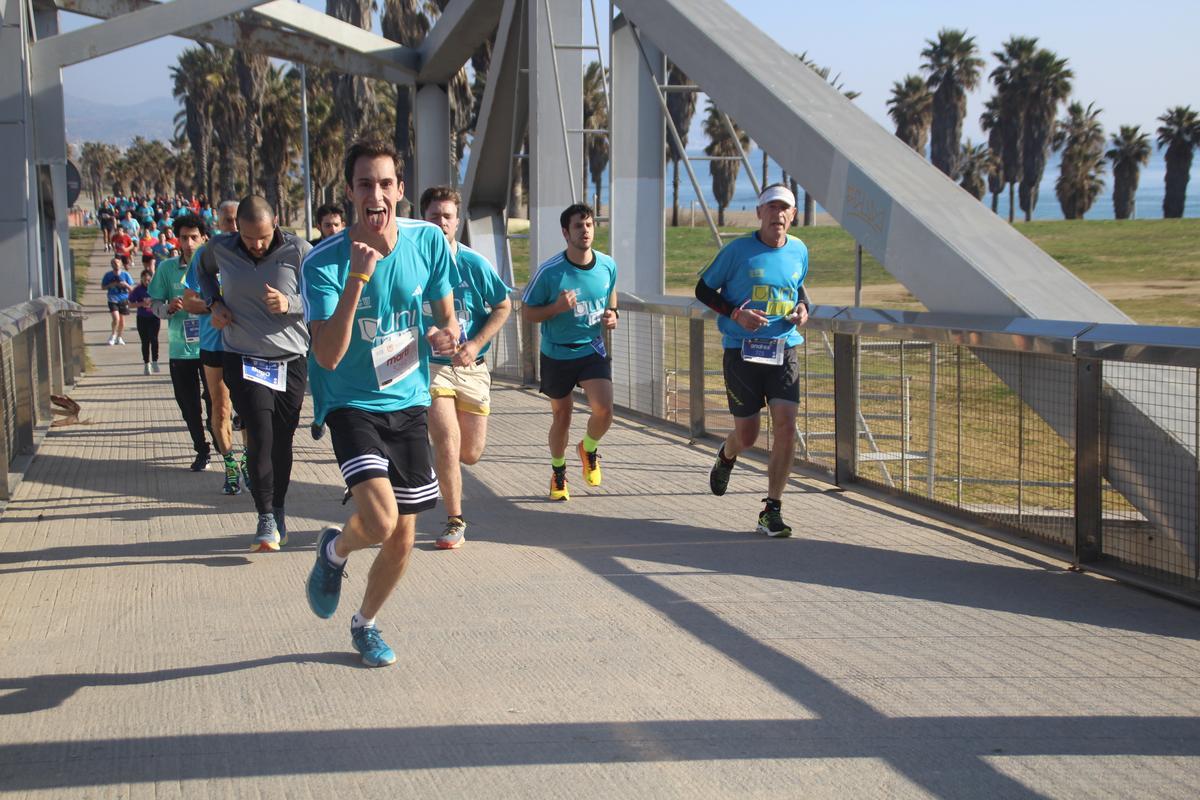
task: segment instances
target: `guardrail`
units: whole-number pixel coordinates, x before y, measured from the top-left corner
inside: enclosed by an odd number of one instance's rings
[[[800,351],[802,374],[797,461],[836,484],[862,483],[1030,537],[1076,562],[1190,597],[1200,585],[1200,329],[1159,327],[815,306]],[[647,300],[621,295],[622,321],[612,340],[615,399],[621,409],[677,426],[694,438],[726,435],[732,425],[724,400],[720,339],[710,310],[685,296]],[[537,382],[537,335],[514,314],[491,351],[495,374],[529,383]],[[1130,406],[1150,420],[1145,430],[1121,431]],[[770,447],[769,415],[764,416],[765,446]]]
[[[0,502],[7,502],[28,458],[35,452],[41,434],[50,423],[52,416],[51,394],[62,395],[67,386],[74,385],[84,370],[83,316],[81,305],[55,297],[43,297],[0,310],[0,423],[3,429],[0,439],[0,460],[5,465],[4,478],[0,482]]]

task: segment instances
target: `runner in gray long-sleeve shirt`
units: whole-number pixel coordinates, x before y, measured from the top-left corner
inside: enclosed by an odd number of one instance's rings
[[[290,481],[293,435],[298,424],[306,386],[309,338],[300,297],[300,264],[311,247],[305,240],[276,228],[273,210],[263,198],[249,195],[238,206],[238,234],[212,240],[200,253],[197,274],[204,300],[211,309],[213,326],[221,330],[224,347],[224,377],[235,409],[248,433],[247,461],[258,520],[252,551],[275,552],[287,539],[284,504]]]

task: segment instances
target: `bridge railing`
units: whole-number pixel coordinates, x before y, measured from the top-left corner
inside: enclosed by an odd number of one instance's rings
[[[0,502],[7,502],[18,478],[52,420],[51,395],[63,395],[66,387],[75,384],[84,370],[85,361],[82,322],[82,306],[56,297],[43,297],[0,310],[0,460],[5,466],[0,486]]]
[[[835,484],[861,483],[1016,534],[1093,569],[1195,599],[1200,592],[1200,329],[1158,327],[816,306],[799,350],[801,394],[797,423],[797,462]],[[711,311],[689,298],[663,297],[652,302],[621,295],[621,323],[611,339],[616,404],[624,411],[675,426],[695,438],[723,436],[733,427],[724,396],[721,341]],[[495,375],[532,384],[537,380],[537,334],[514,313],[490,353]],[[1150,410],[1160,436],[1114,446],[1122,431],[1112,429],[1111,405],[1133,395]],[[764,416],[764,449],[772,442],[769,415]],[[1153,472],[1169,479],[1129,483]],[[1108,477],[1122,473],[1119,492]],[[1149,490],[1166,484],[1174,491]]]

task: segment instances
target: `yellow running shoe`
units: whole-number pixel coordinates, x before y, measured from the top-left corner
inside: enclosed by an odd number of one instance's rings
[[[561,467],[552,467],[549,496],[552,501],[565,501],[570,499],[569,494],[566,477],[566,469],[565,465]]]
[[[581,460],[583,476],[586,482],[590,486],[597,486],[601,485],[602,475],[599,463],[600,458],[598,451],[590,453],[586,451],[582,440],[577,447],[577,452]]]

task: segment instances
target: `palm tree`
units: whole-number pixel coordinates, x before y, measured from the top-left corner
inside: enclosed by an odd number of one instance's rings
[[[212,196],[212,187],[208,178],[209,172],[210,150],[212,142],[212,109],[216,94],[216,87],[212,78],[217,57],[214,50],[202,44],[196,47],[188,48],[180,53],[177,64],[170,67],[173,84],[173,96],[183,103],[182,117],[176,117],[177,129],[185,133],[191,145],[194,169],[194,184],[197,191]]]
[[[709,161],[709,169],[712,180],[712,186],[718,207],[718,226],[725,226],[725,210],[734,197],[737,179],[741,164],[740,156],[743,150],[749,146],[749,138],[734,122],[732,126],[737,138],[731,135],[729,128],[725,123],[724,116],[710,99],[707,103],[704,131],[710,141],[705,150],[706,154],[717,159]]]
[[[262,131],[262,175],[264,196],[276,211],[277,215],[286,223],[289,215],[286,202],[288,175],[298,152],[299,119],[300,113],[298,93],[300,88],[297,74],[285,76],[281,68],[269,68],[265,76],[262,99],[264,120]]]
[[[986,186],[985,179],[989,172],[989,167],[991,160],[991,154],[989,148],[984,145],[972,145],[969,139],[963,146],[958,162],[961,175],[960,185],[976,199],[982,199]]]
[[[374,101],[372,88],[367,79],[356,75],[333,73],[333,92],[334,106],[341,121],[343,130],[343,140],[347,147],[358,137],[359,131]],[[374,0],[326,0],[326,14],[366,30],[371,30]]]
[[[1028,63],[1036,52],[1037,38],[1013,36],[1003,44],[1002,49],[993,53],[999,63],[989,76],[997,92],[984,114],[992,113],[994,120],[992,130],[998,131],[995,141],[989,136],[989,144],[1000,165],[999,181],[1009,187],[1009,222],[1013,223],[1016,209],[1015,187],[1021,179],[1023,163],[1024,105],[1021,80]],[[993,210],[999,206],[994,198]]]
[[[1157,142],[1160,149],[1166,148],[1165,159],[1166,163],[1165,192],[1163,203],[1164,218],[1182,218],[1186,197],[1186,193],[1195,148],[1200,144],[1200,116],[1189,107],[1175,106],[1157,118],[1162,123],[1157,130]]]
[[[596,130],[608,128],[608,112],[604,82],[606,82],[608,70],[602,70],[599,61],[593,61],[587,65],[583,80],[583,128]],[[585,157],[595,189],[595,205],[597,213],[600,213],[601,185],[604,171],[609,162],[610,154],[609,137],[603,134],[585,134]]]
[[[1140,174],[1140,167],[1147,164],[1151,151],[1150,135],[1140,132],[1140,126],[1121,126],[1119,132],[1111,137],[1112,146],[1105,155],[1113,164],[1113,174],[1114,178],[1113,193],[1114,214],[1116,219],[1129,219],[1135,212],[1135,200]]]
[[[108,171],[119,156],[119,151],[113,145],[99,142],[84,142],[81,149],[80,160],[81,170],[86,181],[93,199],[93,206],[98,210],[100,206],[100,197]]]
[[[924,158],[932,116],[932,107],[933,97],[921,76],[909,74],[905,77],[903,82],[897,81],[893,83],[891,98],[887,102],[889,114],[896,126],[896,135]]]
[[[1058,107],[1070,95],[1072,71],[1066,67],[1067,60],[1046,49],[1039,49],[1019,71],[1017,78],[1017,90],[1024,108],[1022,138],[1022,173],[1019,189],[1020,204],[1025,216],[1025,221],[1030,221],[1038,198],[1038,187],[1043,175]]]
[[[341,173],[341,158],[344,151],[340,119],[334,108],[332,92],[332,74],[326,70],[310,69],[307,73],[309,92],[310,163],[313,187],[313,202],[318,205],[340,199],[344,182]],[[298,81],[298,72],[294,69],[288,79]]]
[[[988,145],[987,176],[988,190],[992,196],[991,204],[993,213],[998,213],[999,198],[1004,186],[1002,152],[1004,144],[1004,132],[1000,122],[1000,102],[998,97],[994,97],[985,102],[985,109],[979,118],[981,129],[988,134]]]
[[[245,145],[248,164],[247,173],[248,194],[255,194],[255,155],[262,146],[262,131],[263,97],[269,64],[268,58],[261,53],[238,49],[234,56],[234,68],[244,105]]]
[[[1099,118],[1100,111],[1092,102],[1085,108],[1080,102],[1073,102],[1068,107],[1066,116],[1060,121],[1052,140],[1054,148],[1062,151],[1060,174],[1055,186],[1056,195],[1066,219],[1082,219],[1104,186],[1102,175],[1105,169],[1104,134]]]
[[[962,123],[966,113],[966,92],[977,86],[984,61],[978,57],[974,37],[967,36],[965,31],[953,29],[941,29],[936,40],[927,40],[928,47],[920,53],[926,61],[921,68],[928,73],[927,85],[933,92],[931,134],[931,162],[952,179],[958,176],[957,162],[961,148]]]
[[[214,89],[209,112],[217,151],[217,197],[221,200],[237,199],[238,195],[236,176],[236,158],[244,143],[242,139],[245,102],[240,93],[233,63],[233,53],[227,48],[216,48],[209,79]]]
[[[666,100],[670,117],[678,133],[682,146],[686,149],[691,121],[696,109],[697,95],[695,91],[673,91],[666,94]],[[685,154],[676,148],[673,137],[667,136],[667,157],[672,163],[672,226],[676,228],[679,224],[679,190],[680,184],[679,163]],[[681,86],[690,85],[690,80],[677,65],[672,63],[668,71],[667,84]]]

